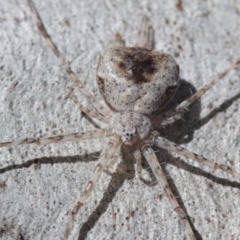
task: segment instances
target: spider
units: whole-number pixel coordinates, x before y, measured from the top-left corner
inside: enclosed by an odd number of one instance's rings
[[[171,56],[162,52],[152,51],[148,49],[152,46],[149,43],[149,26],[146,18],[143,19],[136,45],[132,48],[127,48],[121,47],[108,49],[100,56],[97,74],[97,80],[100,91],[109,108],[103,107],[85,87],[62,57],[47,32],[32,2],[28,0],[35,21],[41,33],[60,61],[66,71],[92,106],[92,109],[79,102],[72,91],[71,96],[73,100],[80,108],[84,112],[91,117],[108,124],[109,127],[105,129],[99,129],[83,133],[76,133],[65,135],[46,138],[29,138],[17,141],[1,143],[0,147],[14,146],[22,144],[44,144],[61,142],[102,138],[109,137],[109,141],[105,145],[97,163],[93,173],[81,198],[74,208],[70,213],[70,220],[65,232],[64,239],[68,238],[73,227],[73,224],[79,209],[83,207],[96,184],[102,172],[113,165],[117,160],[120,154],[121,146],[131,149],[137,165],[137,175],[141,178],[142,167],[141,164],[141,156],[144,156],[157,180],[164,190],[174,211],[178,214],[182,222],[187,235],[192,239],[196,239],[188,218],[186,214],[179,205],[171,190],[161,167],[152,148],[153,145],[176,153],[190,158],[213,169],[220,169],[240,179],[240,174],[235,171],[231,168],[225,165],[215,163],[197,154],[191,152],[167,140],[154,130],[155,123],[163,127],[173,123],[181,118],[186,111],[190,104],[197,100],[239,64],[239,60],[215,79],[177,106],[159,115],[156,114],[171,100],[177,89],[179,81],[179,69],[177,64]]]

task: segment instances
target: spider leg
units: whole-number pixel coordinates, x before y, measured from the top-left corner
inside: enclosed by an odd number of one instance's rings
[[[138,33],[137,41],[136,42],[135,47],[139,47],[144,48],[151,50],[153,49],[153,29],[151,27],[150,22],[148,17],[144,16],[142,19],[142,20]]]
[[[113,135],[113,134],[112,130],[102,129],[96,129],[96,130],[85,132],[80,132],[69,134],[63,135],[59,135],[46,138],[28,138],[20,140],[15,141],[7,142],[0,143],[0,148],[3,147],[10,147],[15,146],[28,144],[32,144],[34,143],[40,145],[44,145],[54,143],[64,142],[71,141],[75,141],[92,139],[99,138],[107,137]]]
[[[180,119],[184,112],[185,113],[186,112],[190,104],[197,100],[198,99],[203,95],[210,89],[215,85],[230,72],[237,67],[240,63],[240,59],[239,58],[236,62],[222,73],[219,75],[208,84],[207,84],[190,97],[184,101],[174,108],[165,113],[158,117],[157,116],[158,122],[161,121],[161,123],[163,126],[174,123],[176,121]]]
[[[115,41],[116,47],[125,47],[125,42],[123,38],[122,37],[118,31],[115,35]]]
[[[106,165],[105,170],[106,168],[106,172],[107,171],[114,166],[114,165],[118,160],[119,156],[120,158],[121,152],[121,145],[119,145],[115,150],[115,151],[112,157],[108,162]]]
[[[142,147],[142,151],[144,156],[151,168],[157,180],[160,184],[164,190],[168,198],[173,209],[179,216],[185,229],[186,235],[190,237],[191,240],[196,240],[193,230],[190,224],[186,214],[183,210],[179,205],[173,194],[167,181],[161,166],[159,163],[157,158],[154,152],[150,147],[148,144],[147,144]]]
[[[104,148],[96,165],[92,175],[79,201],[71,212],[70,215],[70,220],[65,231],[64,238],[64,240],[67,240],[70,234],[73,227],[76,216],[80,208],[83,207],[91,193],[95,186],[101,174],[105,168],[108,162],[112,157],[114,153],[116,148],[120,145],[120,141],[119,138],[115,137],[113,138],[112,138]]]
[[[90,117],[92,118],[92,117],[97,119],[103,122],[108,123],[109,123],[109,121],[108,117],[106,117],[100,114],[96,111],[89,108],[84,105],[83,103],[79,102],[75,94],[74,95],[72,88],[69,95],[70,97],[73,101],[79,108],[79,109],[85,113]]]
[[[136,172],[137,174],[137,178],[139,178],[139,180],[142,176],[142,158],[140,148],[138,147],[134,152],[133,154],[136,161],[137,172]]]
[[[214,170],[219,169],[220,169],[225,172],[228,173],[237,178],[240,179],[240,173],[239,173],[228,166],[223,164],[219,164],[203,157],[202,156],[195,153],[193,153],[186,149],[176,144],[171,142],[166,139],[159,136],[157,132],[155,132],[152,134],[156,136],[153,137],[154,141],[153,139],[154,146],[155,145],[159,147],[176,153],[187,157],[204,165],[205,165]]]
[[[28,0],[28,3],[30,7],[34,20],[40,32],[46,41],[49,46],[53,51],[56,56],[65,70],[72,79],[74,83],[78,86],[82,94],[87,98],[88,102],[92,104],[92,105],[96,110],[100,114],[104,116],[109,115],[111,114],[111,110],[103,107],[85,87],[78,77],[77,76],[73,71],[67,62],[64,60],[57,47],[52,40],[45,27],[32,1],[33,0]]]

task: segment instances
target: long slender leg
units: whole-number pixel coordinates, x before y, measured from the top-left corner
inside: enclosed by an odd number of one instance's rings
[[[215,85],[222,79],[230,72],[237,67],[240,63],[240,59],[238,59],[234,64],[222,73],[217,77],[200,89],[194,94],[192,96],[181,103],[173,109],[172,109],[158,117],[157,118],[158,122],[160,121],[163,126],[174,123],[176,121],[180,119],[184,112],[185,113],[186,112],[189,105],[198,99],[203,95],[210,89]]]
[[[108,170],[113,167],[116,162],[117,162],[119,157],[120,157],[121,153],[121,145],[119,145],[115,150],[115,151],[112,157],[108,162],[105,168],[105,169],[109,174],[109,171]]]
[[[81,196],[80,200],[76,205],[73,210],[70,214],[70,220],[67,226],[64,236],[64,240],[67,240],[70,234],[73,227],[76,216],[80,208],[83,207],[91,193],[95,186],[101,174],[105,168],[108,162],[112,157],[116,148],[117,148],[120,143],[119,138],[116,138],[116,137],[111,140],[108,143],[103,150],[98,161],[91,177],[82,195]]]
[[[139,47],[144,48],[151,50],[153,49],[153,29],[151,27],[150,22],[148,17],[144,16],[141,23],[138,33],[137,41],[136,42],[135,47]]]
[[[22,145],[28,144],[32,144],[34,143],[40,145],[44,145],[54,143],[64,142],[71,141],[75,141],[93,139],[107,137],[113,135],[113,134],[112,130],[104,129],[96,129],[96,130],[85,132],[79,132],[65,135],[51,136],[53,137],[43,138],[28,138],[20,140],[15,141],[7,142],[0,143],[0,148],[3,147],[8,147]]]
[[[93,110],[90,109],[83,104],[77,100],[77,98],[73,92],[73,90],[71,90],[70,95],[70,97],[73,101],[80,109],[82,111],[88,115],[89,116],[97,119],[103,122],[108,123],[109,123],[109,119],[106,117],[98,113],[97,111]]]
[[[123,38],[122,37],[118,31],[115,35],[115,38],[114,45],[110,47],[125,47],[125,42]]]
[[[240,179],[240,173],[237,172],[230,167],[226,165],[217,163],[207,159],[195,153],[193,153],[186,149],[176,144],[171,142],[166,139],[159,136],[158,133],[154,132],[153,142],[154,144],[155,145],[164,149],[166,149],[176,153],[187,157],[204,165],[205,165],[214,170],[219,169],[220,169],[225,172],[226,172],[239,179]]]
[[[147,145],[146,145],[142,147],[142,150],[143,154],[151,168],[157,180],[160,184],[164,190],[168,198],[173,209],[179,216],[184,226],[186,234],[187,235],[189,236],[191,240],[195,240],[196,239],[192,229],[185,212],[183,210],[179,205],[174,196],[167,181],[161,166],[159,163],[157,158],[153,150]]]
[[[79,88],[81,92],[93,106],[96,110],[98,112],[104,116],[105,115],[109,115],[111,114],[111,110],[104,108],[85,87],[78,77],[77,76],[73,71],[67,62],[64,60],[57,47],[53,42],[44,25],[32,1],[33,0],[28,0],[28,3],[30,7],[34,20],[40,32],[46,41],[49,46],[53,51],[68,74],[69,74],[73,81]]]

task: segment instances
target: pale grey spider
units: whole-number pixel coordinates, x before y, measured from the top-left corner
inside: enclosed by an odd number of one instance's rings
[[[176,153],[190,158],[212,169],[220,169],[240,179],[240,174],[228,166],[216,163],[173,143],[161,136],[153,127],[156,122],[163,127],[173,123],[181,118],[191,104],[203,95],[232,70],[240,64],[240,60],[238,60],[228,69],[220,75],[177,106],[159,115],[153,115],[163,108],[173,97],[177,89],[179,81],[179,67],[173,58],[169,55],[162,52],[155,51],[151,51],[151,45],[149,41],[149,23],[147,17],[143,18],[142,24],[140,28],[137,42],[135,47],[129,48],[124,47],[110,48],[100,55],[97,73],[97,80],[100,91],[108,107],[103,106],[85,87],[62,57],[47,32],[31,0],[28,0],[33,16],[39,30],[59,60],[66,71],[85,97],[92,106],[91,109],[76,99],[75,95],[71,91],[71,96],[73,100],[79,107],[84,112],[91,118],[95,118],[105,123],[110,124],[108,128],[85,132],[79,132],[71,134],[55,136],[47,138],[28,138],[23,140],[0,143],[0,147],[5,147],[36,143],[37,144],[45,144],[81,140],[93,139],[109,137],[108,143],[104,146],[93,173],[84,192],[74,208],[70,213],[70,220],[65,232],[64,240],[68,238],[73,227],[74,221],[79,210],[86,202],[98,180],[102,172],[113,165],[117,160],[120,154],[121,145],[124,145],[133,151],[137,166],[137,175],[141,177],[142,168],[141,161],[141,156],[144,156],[157,180],[164,190],[174,211],[178,214],[182,222],[187,235],[192,239],[196,239],[194,232],[185,213],[176,200],[171,190],[164,174],[161,166],[152,148],[153,145]]]

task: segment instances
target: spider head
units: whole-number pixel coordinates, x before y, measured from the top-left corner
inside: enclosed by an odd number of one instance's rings
[[[144,115],[133,112],[125,112],[123,113],[116,113],[113,117],[111,123],[112,127],[117,135],[121,137],[122,142],[126,145],[130,145],[130,146],[134,144],[138,141],[140,141],[147,137],[149,133],[151,125],[150,119],[145,116]]]
[[[132,145],[137,141],[138,137],[137,129],[136,128],[134,122],[129,122],[127,125],[123,126],[121,138],[123,143],[126,145]]]

